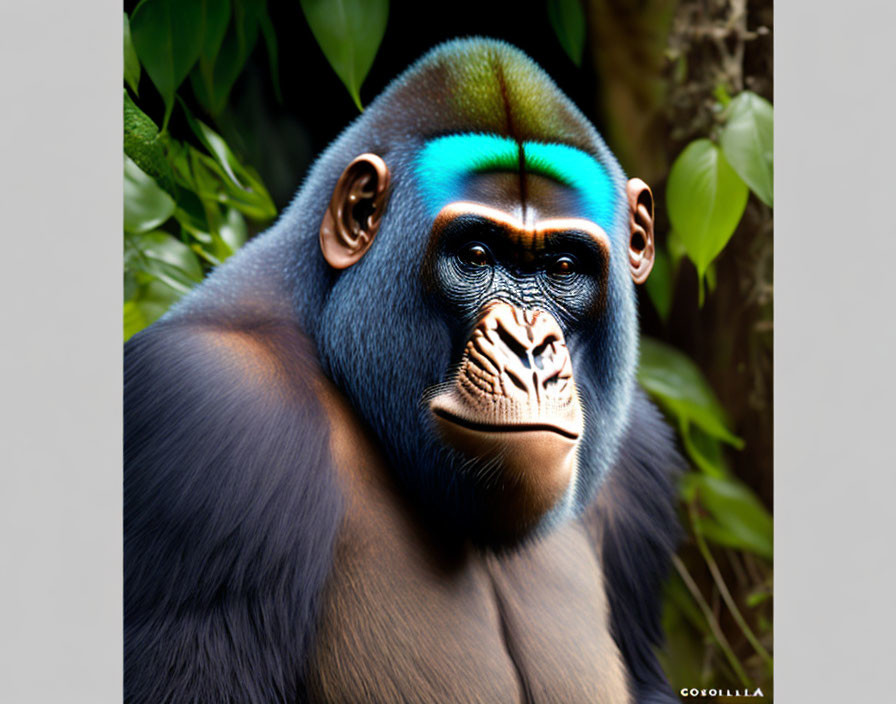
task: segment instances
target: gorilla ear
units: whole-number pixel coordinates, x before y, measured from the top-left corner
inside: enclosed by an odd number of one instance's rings
[[[629,260],[632,278],[637,285],[645,282],[653,266],[655,253],[654,230],[654,202],[650,188],[645,182],[637,178],[633,178],[628,181],[627,192],[630,209],[629,215],[630,231]]]
[[[377,232],[387,202],[390,173],[384,161],[376,154],[366,153],[355,158],[344,170],[335,186],[329,206],[320,227],[320,246],[324,257],[331,267],[343,270],[356,263],[369,249]]]

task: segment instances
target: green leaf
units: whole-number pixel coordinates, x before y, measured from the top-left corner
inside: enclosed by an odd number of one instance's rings
[[[685,247],[677,233],[673,230],[670,230],[666,238],[666,243],[670,256],[672,268],[677,269],[681,261],[687,254]]]
[[[751,490],[738,480],[731,478],[719,478],[692,473],[682,477],[681,489],[683,497],[689,501],[696,501],[703,511],[696,519],[694,527],[709,540],[718,544],[751,552],[770,560],[773,555],[773,521],[769,513]]]
[[[766,205],[773,207],[773,107],[767,100],[750,91],[744,91],[732,100],[728,108],[728,116],[720,138],[721,147],[726,159],[741,178]]]
[[[668,322],[674,291],[674,268],[669,255],[664,248],[656,247],[653,268],[645,284],[646,292],[663,322]]]
[[[246,242],[248,235],[248,231],[246,223],[240,212],[233,208],[229,208],[225,220],[219,228],[219,233],[222,240],[227,246],[229,250],[228,256],[238,250]]]
[[[194,149],[191,155],[192,170],[197,184],[197,193],[201,199],[212,200],[227,207],[232,207],[254,220],[265,223],[276,215],[276,208],[257,174],[248,167],[240,166],[239,174],[241,179],[246,182],[246,186],[237,185],[230,179],[217,161]]]
[[[214,67],[225,37],[231,14],[230,0],[201,0],[202,21],[201,34],[201,45],[198,63],[192,74],[195,80],[200,82],[203,96],[211,95],[214,91]],[[194,81],[194,92],[196,91]]]
[[[222,137],[200,120],[194,119],[185,105],[184,110],[192,130],[214,159],[201,159],[203,166],[221,178],[221,188],[212,188],[212,183],[207,181],[204,187],[206,197],[214,191],[217,200],[236,209],[255,220],[266,221],[276,216],[276,207],[258,175],[254,170],[240,162]],[[195,159],[192,163],[195,175],[196,165]]]
[[[259,29],[258,20],[259,13],[264,11],[265,4],[263,0],[232,0],[232,21],[227,27],[221,47],[213,66],[201,65],[199,71],[192,74],[191,80],[195,95],[202,105],[214,116],[218,116],[224,109],[233,86],[244,67],[256,43]]]
[[[585,41],[585,16],[580,0],[548,0],[547,5],[549,20],[562,47],[576,66],[581,66]]]
[[[181,0],[143,0],[134,11],[130,24],[134,46],[144,68],[164,100],[166,110],[162,130],[166,130],[174,102],[175,92],[199,57],[202,46],[202,4],[195,2],[185,2]]]
[[[180,293],[159,281],[153,280],[140,287],[133,298],[124,304],[123,318],[124,337],[125,341],[138,332],[147,327],[158,319],[181,297]]]
[[[271,75],[275,96],[278,102],[282,103],[283,99],[279,81],[278,58],[278,46],[276,33],[266,7],[264,7],[258,16],[259,25],[264,38],[268,55]]]
[[[668,214],[672,225],[690,258],[695,264],[701,284],[708,266],[724,247],[734,232],[746,206],[748,190],[746,185],[728,163],[719,148],[708,139],[699,139],[689,144],[673,163],[667,183],[666,194]]]
[[[703,431],[700,426],[689,421],[683,422],[679,421],[679,431],[683,446],[689,459],[703,472],[711,476],[724,477],[728,475],[728,468],[721,443],[719,439]]]
[[[162,281],[180,293],[185,293],[202,280],[203,274],[201,265],[192,250],[186,245],[168,233],[157,230],[128,236],[126,240],[126,267],[148,274]]]
[[[192,192],[196,192],[196,187],[190,167],[190,155],[191,145],[174,140],[168,140],[166,143],[166,155],[169,163],[173,171],[177,184],[187,191]],[[183,197],[178,199],[179,206],[182,206]],[[183,190],[178,193],[183,196]]]
[[[175,200],[157,185],[154,179],[139,168],[129,157],[124,156],[124,228],[126,232],[139,233],[149,231],[163,223],[175,212]]]
[[[128,93],[124,90],[124,153],[129,157],[147,174],[153,177],[163,189],[176,199],[178,194],[173,172],[166,154],[165,144],[155,123],[136,106]]]
[[[313,34],[331,66],[345,85],[359,110],[363,110],[360,98],[360,88],[371,67],[385,32],[389,6],[388,0],[301,0],[300,4]]]
[[[123,19],[124,61],[124,78],[134,93],[138,95],[138,86],[141,73],[141,67],[135,50],[132,42],[129,19],[127,13],[124,13]]]
[[[202,280],[202,269],[198,259],[191,249],[169,234],[161,231],[153,231],[135,235],[125,234],[125,277],[128,296],[124,308],[124,332],[126,340],[162,316],[170,306]]]
[[[193,246],[193,250],[205,260],[214,266],[218,265],[234,254],[246,241],[248,234],[248,228],[240,212],[233,208],[228,208],[225,217],[216,217],[215,226],[208,234],[207,241],[201,241],[195,232],[190,234],[199,241]]]
[[[215,164],[211,159],[191,146],[189,150],[190,158],[190,167],[196,188],[195,192],[201,203],[207,230],[213,235],[217,232],[221,219],[219,203],[222,193],[221,177],[214,170]]]
[[[195,232],[191,235],[200,242],[199,251],[206,260],[220,262],[231,255],[232,251],[222,237],[220,232],[225,223],[219,203],[224,200],[223,185],[226,179],[213,160],[200,152],[191,148],[191,161],[193,173],[198,187],[197,192],[205,212],[205,218],[207,225],[208,240],[206,241]]]
[[[693,424],[709,435],[741,449],[744,442],[729,430],[725,412],[702,373],[688,357],[674,348],[651,338],[642,337],[638,380],[642,387],[668,412],[679,420],[680,427],[686,428]]]
[[[707,267],[706,271],[705,276],[706,283],[710,293],[714,292],[717,284],[716,268],[714,263],[710,263]]]
[[[189,124],[195,135],[217,162],[234,185],[244,189],[245,187],[236,174],[234,170],[243,168],[232,152],[224,139],[207,125],[201,121],[194,118],[186,105],[182,104]]]
[[[200,62],[213,66],[219,54],[226,32],[231,11],[230,0],[200,0],[202,17],[201,26],[201,48],[199,58]]]

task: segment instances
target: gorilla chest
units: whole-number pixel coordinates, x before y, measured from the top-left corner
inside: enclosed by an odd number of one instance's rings
[[[318,628],[307,680],[312,701],[341,702],[551,702],[626,703],[630,701],[621,657],[609,633],[608,612],[599,565],[581,524],[573,523],[521,551],[501,558],[466,550],[449,558],[436,554],[413,521],[386,488],[368,475],[353,479],[331,573],[322,600]]]

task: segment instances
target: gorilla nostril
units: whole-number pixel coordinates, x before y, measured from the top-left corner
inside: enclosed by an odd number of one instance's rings
[[[545,337],[542,343],[535,347],[532,352],[532,355],[535,360],[539,360],[553,343],[559,342],[559,338],[554,334],[550,334]]]
[[[528,389],[523,379],[510,369],[509,368],[505,368],[506,375],[514,385],[523,391],[528,393]]]
[[[552,386],[556,386],[560,382],[561,376],[561,369],[557,369],[542,382],[542,386],[545,388]]]
[[[527,348],[516,339],[504,326],[499,324],[496,328],[496,332],[503,343],[508,347],[511,352],[524,361],[524,365],[528,367]]]

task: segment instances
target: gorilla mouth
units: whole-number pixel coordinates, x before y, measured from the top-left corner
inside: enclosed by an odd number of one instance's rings
[[[530,423],[496,424],[485,422],[480,422],[460,417],[443,408],[432,407],[432,413],[441,419],[470,430],[486,433],[515,433],[545,431],[551,432],[574,441],[578,440],[580,436],[578,432],[567,429],[554,424],[546,423]]]

